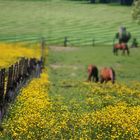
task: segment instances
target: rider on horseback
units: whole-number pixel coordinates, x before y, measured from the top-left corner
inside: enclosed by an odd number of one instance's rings
[[[116,33],[113,43],[113,50],[114,54],[118,55],[117,54],[117,50],[119,49],[123,50],[123,54],[124,54],[126,49],[128,55],[129,53],[129,49],[127,45],[127,44],[131,37],[131,34],[128,32],[127,32],[125,27],[120,27],[119,31],[120,32]],[[116,38],[118,41],[118,42],[116,45],[115,40]]]
[[[127,32],[125,27],[120,27],[118,34],[117,32],[115,38],[119,40],[119,44],[123,43],[127,43],[131,37],[131,34],[128,32]]]

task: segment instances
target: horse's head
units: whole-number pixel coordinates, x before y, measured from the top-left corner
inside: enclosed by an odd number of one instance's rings
[[[88,65],[88,81],[92,81],[91,80],[92,77],[94,79],[95,77],[95,81],[98,82],[98,70],[96,66],[94,65],[90,65],[92,64]]]
[[[93,67],[94,66],[90,64],[89,66],[88,64],[88,68],[87,71],[88,69],[88,73],[89,75],[92,71]]]
[[[93,65],[89,64],[91,65],[88,65],[87,72],[88,70],[88,80],[86,81],[91,81],[92,73]]]

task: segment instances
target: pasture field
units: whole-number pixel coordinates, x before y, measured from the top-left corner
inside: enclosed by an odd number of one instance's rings
[[[64,79],[69,79],[82,80],[82,81],[87,79],[87,68],[88,64],[95,64],[100,69],[105,66],[114,68],[116,72],[118,82],[123,82],[127,83],[129,81],[135,81],[135,80],[139,81],[140,79],[140,70],[139,72],[140,67],[139,63],[140,55],[140,48],[130,48],[130,56],[126,55],[128,54],[122,55],[122,51],[118,50],[118,56],[114,55],[112,46],[106,47],[108,46],[99,46],[91,47],[87,46],[83,47],[59,47],[51,46],[53,47],[48,47],[50,48],[48,62],[48,66],[50,66],[52,72],[55,71],[54,78],[57,77],[58,81],[64,77]]]
[[[77,2],[62,0],[12,0],[0,0],[0,40],[5,43],[0,43],[0,68],[7,67],[23,56],[40,58],[40,44],[33,42],[39,42],[40,38],[44,35],[47,44],[46,49],[48,55],[46,59],[47,64],[40,77],[41,78],[35,78],[27,85],[23,87],[16,99],[10,106],[8,112],[2,122],[0,129],[0,140],[50,140],[61,139],[66,140],[70,139],[75,140],[125,140],[136,140],[140,139],[140,66],[139,62],[140,58],[140,48],[130,48],[130,55],[123,56],[120,51],[118,56],[113,55],[112,48],[112,41],[114,34],[122,24],[126,26],[133,36],[140,38],[139,26],[131,20],[131,7],[115,5],[105,5],[97,4],[93,5],[83,2]],[[88,64],[95,64],[100,69],[106,66],[114,68],[116,75],[116,84],[109,83],[105,84],[86,82],[87,78],[87,68]],[[68,36],[71,41],[68,47],[62,47],[64,36]],[[93,39],[95,40],[95,45],[92,47]],[[28,45],[23,41],[31,41]],[[25,43],[17,43],[22,41]]]
[[[46,69],[39,79],[33,79],[30,84],[23,88],[16,100],[10,107],[9,112],[2,122],[0,137],[0,139],[22,139],[20,140],[30,139],[34,140],[39,139],[82,139],[102,139],[105,137],[108,139],[138,139],[140,134],[140,119],[138,114],[140,113],[140,98],[139,65],[138,61],[140,56],[139,53],[139,48],[130,48],[130,56],[123,56],[119,53],[118,57],[112,54],[112,46],[109,47],[105,46],[97,46],[73,47],[51,46],[47,46],[48,53]],[[35,57],[39,58],[41,53],[39,44],[13,43],[1,43],[0,47],[2,52],[1,56],[1,67],[7,67],[18,59],[23,56],[28,57]],[[87,66],[89,63],[97,65],[99,69],[104,66],[109,66],[114,68],[117,76],[117,80],[115,85],[109,84],[96,84],[84,82],[87,78]]]
[[[52,46],[53,47],[49,47],[48,60],[48,71],[50,79],[55,85],[52,88],[50,92],[50,96],[59,95],[65,96],[64,101],[68,103],[70,99],[73,98],[78,101],[84,98],[84,94],[80,94],[85,91],[78,92],[78,90],[75,86],[80,82],[83,82],[87,80],[87,68],[88,64],[94,64],[98,67],[99,71],[102,67],[113,67],[116,73],[116,82],[119,83],[126,84],[130,86],[133,82],[138,81],[140,81],[140,73],[139,69],[140,69],[139,61],[140,57],[139,53],[139,48],[136,49],[130,48],[130,56],[125,55],[125,56],[121,55],[121,51],[120,50],[118,56],[115,56],[112,51],[112,46],[108,47],[104,46],[88,47],[89,46],[81,47],[68,47],[68,48]]]
[[[139,59],[139,49],[131,49],[131,56],[113,56],[110,51],[112,51],[104,46],[105,47],[70,47],[52,46],[49,47],[47,60],[48,64],[42,74],[40,78],[35,78],[26,86],[21,90],[15,101],[10,107],[8,115],[4,118],[1,126],[0,139],[5,139],[9,140],[14,139],[26,140],[30,139],[34,140],[39,139],[43,140],[50,139],[95,139],[99,140],[104,139],[114,140],[133,139],[140,139],[140,119],[139,115],[140,111],[140,83],[138,78],[135,74],[132,76],[136,79],[129,77],[130,72],[129,70],[125,72],[125,63],[131,67],[134,65],[139,66],[135,59]],[[114,85],[110,83],[106,84],[84,82],[87,79],[86,68],[89,62],[98,64],[99,68],[103,67],[104,65],[108,66],[112,66],[115,68],[117,75],[117,81]],[[119,70],[120,66],[122,69],[121,73],[123,77],[119,75]],[[137,73],[139,68],[138,66],[134,72]],[[115,64],[119,61],[119,67]],[[26,51],[27,53],[28,47]],[[101,54],[102,49],[102,56]],[[16,58],[16,51],[15,56]]]
[[[113,4],[108,5],[104,4],[90,4],[83,2],[77,2],[62,0],[0,0],[0,41],[34,41],[39,40],[43,35],[46,39],[48,44],[63,44],[64,38],[66,35],[69,40],[69,45],[93,45],[93,39],[95,44],[112,44],[114,35],[118,30],[118,28],[122,25],[126,26],[131,33],[133,37],[137,37],[139,41],[140,34],[139,25],[132,20],[131,13],[131,7],[121,6]]]

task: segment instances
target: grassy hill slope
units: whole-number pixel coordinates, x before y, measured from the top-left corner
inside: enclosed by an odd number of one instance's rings
[[[113,37],[116,32],[121,25],[125,25],[132,34],[132,36],[136,37],[140,37],[139,25],[133,22],[131,16],[131,7],[122,6],[114,5],[90,4],[86,4],[85,2],[59,1],[49,1],[51,0],[46,1],[40,0],[36,1],[30,0],[15,0],[13,1],[9,0],[3,1],[5,0],[0,0],[0,10],[1,8],[0,17],[0,40],[3,41],[22,41],[26,40],[30,41],[34,41],[39,39],[43,36],[48,40],[48,44],[62,44],[65,36],[67,36],[70,41],[70,45],[92,45],[94,39],[96,44],[112,44]]]

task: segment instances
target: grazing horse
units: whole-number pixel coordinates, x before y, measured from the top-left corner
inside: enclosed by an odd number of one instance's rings
[[[118,55],[118,50],[122,50],[123,51],[122,54],[125,54],[125,51],[127,51],[128,56],[130,52],[129,53],[129,49],[126,43],[119,43],[121,44],[117,43],[119,44],[115,44],[113,48],[113,51],[115,55]]]
[[[94,65],[88,65],[88,80],[86,81],[93,81],[98,82],[98,68]]]
[[[101,83],[105,82],[105,83],[109,81],[112,81],[110,82],[115,83],[115,72],[112,68],[108,68],[104,67],[106,68],[102,68],[100,72],[100,81]]]

